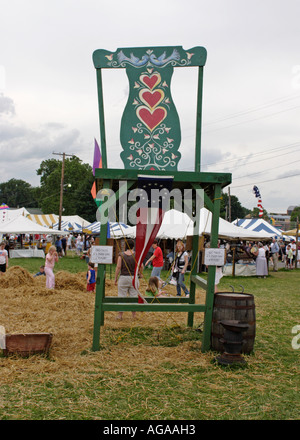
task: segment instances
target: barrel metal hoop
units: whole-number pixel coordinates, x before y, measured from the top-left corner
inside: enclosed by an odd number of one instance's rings
[[[214,306],[217,308],[227,309],[240,310],[248,310],[255,309],[255,305],[254,304],[250,306],[241,306],[225,305],[219,304]]]
[[[255,334],[251,334],[249,335],[245,334],[244,336],[243,334],[243,339],[246,340],[251,340],[255,338]],[[221,334],[212,332],[211,335],[213,337],[219,338],[218,339],[218,340],[224,336],[224,334]]]

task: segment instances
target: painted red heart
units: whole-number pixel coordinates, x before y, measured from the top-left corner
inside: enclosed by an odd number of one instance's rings
[[[146,106],[142,106],[137,109],[137,115],[140,120],[148,127],[150,131],[152,131],[164,120],[167,115],[167,111],[166,109],[162,107],[158,107],[153,110],[149,110]]]
[[[139,92],[139,96],[142,102],[148,106],[152,109],[153,109],[163,100],[165,95],[163,91],[164,90],[158,89],[154,91],[150,91],[147,89],[143,89]]]
[[[140,76],[140,81],[144,84],[151,90],[153,90],[153,88],[161,82],[161,75],[158,73],[154,74],[153,74],[150,76],[144,74]]]

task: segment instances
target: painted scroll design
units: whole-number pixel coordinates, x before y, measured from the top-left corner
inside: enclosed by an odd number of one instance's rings
[[[162,81],[160,73],[148,67],[147,72],[143,72],[139,77],[139,81],[135,81],[134,86],[138,93],[132,104],[134,108],[137,119],[137,123],[132,126],[133,136],[128,140],[130,155],[121,154],[122,158],[126,157],[130,168],[157,170],[175,169],[179,159],[180,155],[177,150],[176,145],[172,136],[172,127],[163,122],[167,118],[171,102],[166,92],[168,84]]]
[[[115,55],[114,54],[106,55],[108,61],[106,66],[119,68],[120,67],[126,67],[127,64],[138,68],[146,66],[166,67],[170,63],[173,67],[178,66],[184,67],[191,64],[191,59],[194,54],[193,53],[185,52],[186,57],[181,57],[179,51],[176,49],[174,49],[171,55],[167,57],[165,50],[158,58],[155,54],[153,50],[149,50],[140,58],[134,55],[132,51],[130,54],[130,57],[127,57],[121,49],[116,55],[116,60],[114,59]]]
[[[139,57],[131,53],[128,58],[121,49],[117,54],[106,55],[109,67],[125,67],[129,80],[130,87],[129,100],[124,111],[121,126],[121,143],[124,151],[120,155],[126,168],[145,170],[176,170],[181,156],[179,149],[181,138],[179,118],[171,96],[170,87],[171,77],[173,73],[173,67],[189,65],[192,54],[186,52],[186,57],[181,57],[175,48],[168,57],[165,51],[158,57],[153,50],[149,50],[143,55]]]

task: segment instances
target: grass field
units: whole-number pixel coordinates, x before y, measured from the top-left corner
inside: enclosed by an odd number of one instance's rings
[[[48,357],[39,355],[26,358],[0,356],[0,420],[7,420],[203,420],[295,420],[299,418],[299,367],[300,341],[292,329],[300,325],[299,302],[300,269],[289,271],[283,269],[276,273],[271,272],[267,280],[248,277],[223,277],[219,286],[221,291],[231,291],[230,285],[235,286],[237,292],[243,285],[245,292],[254,294],[255,298],[257,328],[254,354],[244,356],[248,364],[241,368],[222,367],[214,362],[215,352],[201,353],[201,332],[195,330],[204,319],[201,313],[195,315],[195,329],[186,328],[187,316],[183,313],[140,313],[137,320],[132,321],[130,313],[125,314],[123,322],[116,321],[115,314],[108,312],[105,316],[105,324],[101,331],[101,351],[91,352],[93,328],[94,295],[85,291],[85,262],[75,257],[61,258],[56,267],[57,288],[52,292],[45,290],[45,279],[34,279],[30,276],[37,272],[42,261],[38,259],[10,260],[10,266],[20,266],[26,270],[20,278],[5,284],[3,276],[1,283],[0,307],[1,313],[0,324],[5,326],[7,333],[37,331],[53,332],[53,343]],[[111,270],[107,270],[107,290],[116,293]],[[203,298],[204,293],[197,288],[197,297]]]

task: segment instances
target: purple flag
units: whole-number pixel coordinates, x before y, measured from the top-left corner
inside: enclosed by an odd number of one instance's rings
[[[93,169],[93,174],[95,177],[95,172],[96,168],[102,168],[102,157],[99,146],[95,138],[94,154]]]

